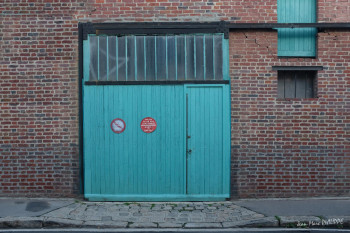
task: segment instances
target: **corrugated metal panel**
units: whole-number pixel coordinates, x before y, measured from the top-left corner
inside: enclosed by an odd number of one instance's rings
[[[316,56],[316,44],[317,28],[299,28],[297,29],[278,29],[278,56],[299,57],[312,57]],[[278,23],[315,23],[317,19],[316,18],[316,0],[278,0]]]
[[[224,39],[222,34],[214,35],[187,35],[165,36],[123,36],[119,37],[111,36],[89,36],[90,62],[89,81],[135,81],[180,80],[223,80],[223,41]]]

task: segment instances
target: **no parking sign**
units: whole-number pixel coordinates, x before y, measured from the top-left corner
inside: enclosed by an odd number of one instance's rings
[[[125,129],[126,125],[124,121],[125,120],[119,119],[121,118],[118,118],[114,119],[111,123],[111,128],[114,133],[118,133],[118,134],[123,132]]]

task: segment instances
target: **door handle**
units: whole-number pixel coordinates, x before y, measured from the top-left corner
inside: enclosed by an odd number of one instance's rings
[[[188,150],[187,151],[188,154],[192,153],[192,150],[190,149]]]

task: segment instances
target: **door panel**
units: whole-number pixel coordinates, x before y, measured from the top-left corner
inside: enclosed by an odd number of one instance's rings
[[[85,86],[84,91],[84,139],[85,193],[96,195],[142,195],[165,194],[185,194],[185,162],[184,131],[183,86]],[[141,130],[140,123],[144,117],[153,117],[157,123],[157,129],[151,133],[146,133]],[[120,118],[125,121],[126,127],[124,132],[117,134],[112,131],[110,125],[115,118]]]
[[[228,160],[227,148],[229,147],[229,138],[224,138],[229,135],[230,121],[227,112],[226,100],[224,95],[227,91],[224,85],[195,85],[186,87],[187,116],[187,194],[224,194],[227,190],[227,182],[229,173],[225,164]]]

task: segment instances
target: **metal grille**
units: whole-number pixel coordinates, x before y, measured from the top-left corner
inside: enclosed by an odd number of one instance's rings
[[[165,81],[170,80],[174,81],[191,80],[223,80],[223,34],[216,34],[212,35],[183,35],[161,36],[98,36],[90,35],[89,38],[89,76],[88,81]]]

